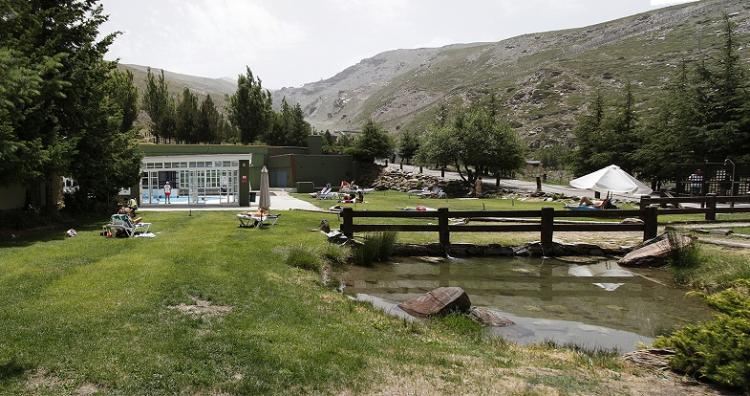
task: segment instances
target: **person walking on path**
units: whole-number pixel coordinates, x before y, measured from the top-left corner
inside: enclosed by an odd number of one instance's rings
[[[166,182],[163,189],[164,189],[165,198],[166,204],[171,204],[170,198],[171,192],[171,186],[169,181],[166,181]]]

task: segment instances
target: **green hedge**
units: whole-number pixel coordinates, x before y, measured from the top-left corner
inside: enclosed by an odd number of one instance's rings
[[[733,287],[712,295],[701,294],[710,306],[719,311],[712,320],[700,324],[687,326],[668,336],[658,338],[654,346],[674,349],[676,354],[669,363],[674,370],[723,385],[750,391],[750,281],[742,280],[735,283]]]

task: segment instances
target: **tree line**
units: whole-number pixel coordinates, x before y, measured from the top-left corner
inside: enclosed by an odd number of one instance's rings
[[[255,77],[250,69],[238,77],[236,92],[227,98],[228,106],[226,114],[218,109],[209,94],[200,104],[198,98],[186,87],[176,100],[169,92],[169,85],[164,76],[163,71],[156,77],[149,67],[147,71],[147,82],[141,108],[150,116],[149,130],[157,142],[171,142],[191,144],[204,143],[240,143],[244,144],[259,143],[282,146],[303,146],[307,144],[306,140],[312,131],[311,125],[304,120],[304,114],[300,105],[291,106],[284,97],[278,112],[273,111],[271,93],[263,88],[261,80]]]
[[[445,169],[449,167],[457,171],[466,184],[473,185],[478,177],[485,175],[505,176],[518,169],[524,162],[524,148],[520,139],[515,131],[505,119],[499,115],[497,102],[493,94],[466,106],[450,107],[446,104],[441,104],[433,122],[426,130],[419,132],[408,130],[401,131],[396,142],[380,125],[368,119],[363,125],[361,133],[354,137],[345,134],[335,138],[327,131],[324,135],[325,150],[330,153],[341,153],[350,154],[360,161],[371,161],[377,158],[391,158],[396,154],[409,164],[414,159],[417,164]]]
[[[61,175],[72,176],[78,181],[79,191],[66,205],[84,209],[96,203],[106,202],[120,187],[136,184],[139,177],[140,153],[132,126],[137,116],[138,91],[133,84],[133,74],[116,70],[116,62],[104,61],[104,55],[117,34],[111,34],[98,39],[100,26],[106,19],[101,6],[94,1],[63,0],[54,2],[9,0],[0,3],[0,121],[0,184],[14,183],[31,187],[27,197],[27,204],[32,204],[30,196],[44,195],[50,211],[56,212],[60,196]],[[46,182],[47,188],[39,187]]]
[[[738,53],[739,44],[731,20],[724,14],[722,49],[717,55],[711,58],[704,56],[693,62],[683,61],[662,95],[657,100],[657,105],[651,117],[643,117],[635,109],[636,101],[631,84],[626,84],[623,97],[613,106],[603,99],[611,95],[597,90],[589,104],[587,113],[580,117],[575,132],[577,146],[571,160],[575,174],[583,174],[613,163],[652,180],[670,180],[687,165],[709,162],[721,162],[728,157],[736,162],[750,162],[750,76]]]

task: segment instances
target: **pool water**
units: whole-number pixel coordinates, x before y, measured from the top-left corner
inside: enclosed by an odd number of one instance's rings
[[[685,296],[686,290],[671,286],[670,272],[658,269],[627,269],[619,267],[615,262],[601,262],[589,265],[571,264],[556,260],[532,258],[502,258],[450,259],[434,264],[411,258],[399,258],[390,263],[377,265],[373,267],[353,267],[343,274],[344,292],[351,295],[373,296],[387,301],[401,302],[442,286],[460,286],[468,293],[473,305],[487,307],[514,321],[515,325],[502,328],[489,328],[489,332],[522,344],[543,342],[550,340],[560,344],[573,343],[591,348],[617,349],[624,352],[636,349],[639,343],[649,344],[654,337],[686,324],[710,318],[712,312],[699,298]]]

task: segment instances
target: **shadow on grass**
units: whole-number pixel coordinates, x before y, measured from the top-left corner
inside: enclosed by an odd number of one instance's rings
[[[8,229],[0,229],[0,248],[17,247],[25,247],[37,243],[66,239],[65,231],[72,228],[79,232],[89,232],[101,229],[101,226],[107,222],[106,217],[100,217],[87,217],[79,219],[68,219],[56,223],[25,229],[16,230]]]
[[[19,363],[13,358],[8,361],[0,365],[0,383],[4,383],[9,381],[15,378],[20,377],[30,368]]]

